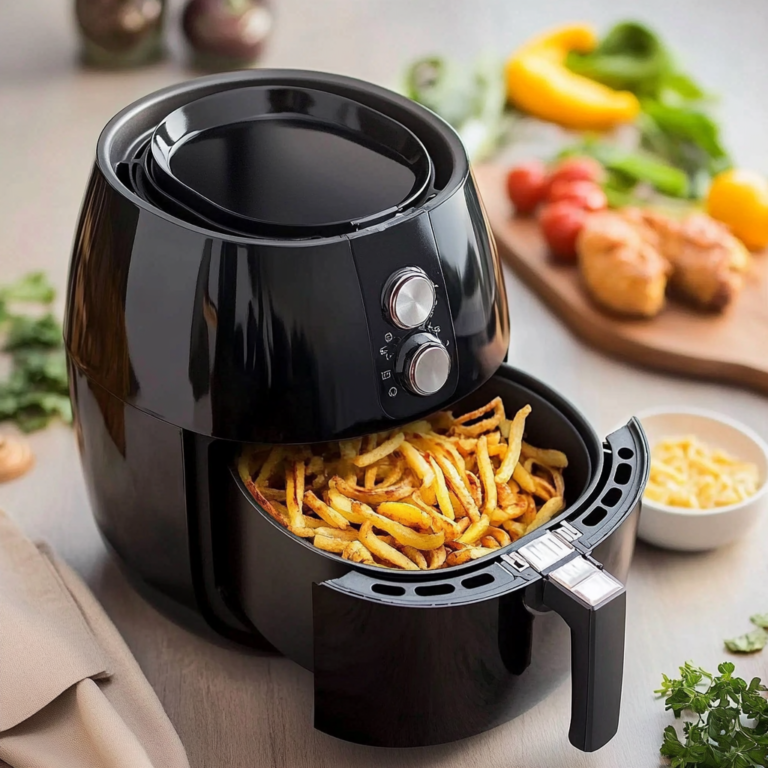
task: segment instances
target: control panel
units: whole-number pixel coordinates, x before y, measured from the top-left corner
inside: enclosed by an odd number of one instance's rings
[[[458,375],[453,324],[435,242],[428,216],[421,215],[392,227],[385,227],[373,237],[369,230],[365,238],[350,238],[365,304],[382,409],[390,416],[399,419],[436,409],[449,400],[457,385]]]

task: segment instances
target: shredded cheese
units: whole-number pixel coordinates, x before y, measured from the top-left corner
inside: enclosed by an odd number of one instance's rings
[[[722,451],[716,450],[692,436],[665,438],[653,448],[649,481],[644,494],[646,499],[666,505],[696,509],[707,509],[734,504],[744,500],[756,493],[760,484],[758,469],[754,464],[741,461]]]

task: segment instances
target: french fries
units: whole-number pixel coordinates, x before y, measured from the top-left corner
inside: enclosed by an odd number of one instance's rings
[[[245,446],[237,462],[238,475],[256,502],[276,522],[302,538],[311,539],[317,548],[352,562],[404,570],[434,570],[463,564],[498,551],[556,517],[565,507],[564,471],[569,459],[561,451],[537,448],[523,440],[530,405],[519,409],[510,421],[500,397],[482,407],[457,417],[447,410],[393,431],[316,447],[312,446]]]

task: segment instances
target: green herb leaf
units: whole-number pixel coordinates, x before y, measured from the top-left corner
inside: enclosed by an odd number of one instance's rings
[[[736,638],[725,640],[725,645],[728,650],[732,652],[743,653],[749,653],[758,651],[763,649],[768,641],[768,633],[761,626],[756,629]]]
[[[645,26],[635,22],[630,21],[617,24],[611,29],[592,52],[586,54],[570,53],[566,59],[566,64],[572,71],[618,90],[629,90],[639,95],[655,96],[659,92],[660,84],[671,74],[672,66],[670,54],[655,33]]]
[[[49,304],[55,299],[55,291],[44,272],[32,272],[25,275],[15,282],[4,286],[0,290],[0,299],[5,302],[31,302],[45,304]]]
[[[715,676],[689,663],[680,668],[680,678],[672,679],[663,675],[661,688],[656,692],[666,697],[666,707],[678,717],[685,712],[693,713],[697,718],[683,723],[683,740],[673,726],[666,726],[659,752],[670,760],[670,766],[680,768],[755,768],[768,765],[768,702],[762,694],[767,690],[759,678],[755,678],[747,685],[746,681],[734,676],[735,666],[730,662],[725,662],[718,667],[720,675]]]
[[[762,614],[755,614],[750,617],[750,621],[757,626],[768,630],[768,613],[764,613]]]
[[[66,358],[62,342],[62,328],[51,312],[38,317],[13,313],[8,306],[16,302],[36,303],[43,306],[49,305],[55,297],[55,292],[43,273],[37,272],[26,275],[14,283],[0,287],[0,327],[5,335],[4,350],[11,352],[12,368],[10,375],[0,383],[0,420],[13,419],[23,431],[32,431],[46,426],[54,417],[69,423],[72,419],[72,411],[70,402]]]
[[[62,332],[60,324],[52,314],[49,313],[38,318],[28,316],[14,315],[10,317],[8,332],[5,344],[5,350],[14,350],[30,346],[55,347],[62,346]]]

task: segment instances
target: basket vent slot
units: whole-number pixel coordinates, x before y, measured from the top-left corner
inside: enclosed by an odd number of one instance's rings
[[[583,524],[587,526],[592,527],[604,520],[607,515],[607,511],[602,507],[597,507],[583,520]]]
[[[388,584],[374,583],[371,588],[373,592],[380,594],[391,596],[402,596],[406,593],[404,587]]]
[[[449,594],[455,591],[455,587],[451,584],[436,584],[416,587],[415,590],[416,594],[423,596],[431,596]]]
[[[632,468],[630,464],[626,463],[622,463],[617,468],[614,477],[615,483],[622,485],[626,485],[630,480],[632,473]]]
[[[468,589],[475,589],[494,582],[495,580],[494,576],[488,573],[483,573],[465,579],[461,581],[462,586]]]

